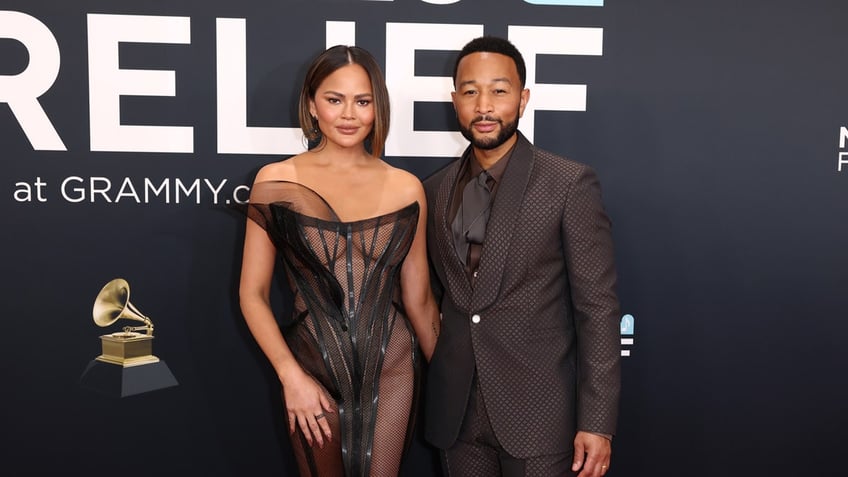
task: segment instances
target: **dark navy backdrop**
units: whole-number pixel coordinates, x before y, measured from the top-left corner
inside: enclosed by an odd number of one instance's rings
[[[636,317],[633,343],[625,345],[623,403],[610,476],[841,475],[841,434],[848,423],[845,338],[848,273],[848,163],[840,171],[839,152],[848,152],[848,96],[845,92],[848,7],[843,2],[771,0],[688,2],[606,0],[603,6],[532,5],[521,0],[462,0],[444,6],[416,0],[378,1],[42,1],[4,0],[0,6],[0,81],[0,112],[0,206],[7,222],[0,237],[0,261],[3,265],[2,427],[0,471],[5,475],[291,475],[294,471],[281,418],[278,384],[237,311],[237,283],[243,222],[225,208],[261,165],[293,153],[221,152],[217,56],[234,44],[216,45],[218,19],[246,19],[246,126],[296,127],[295,102],[305,63],[324,48],[330,29],[324,21],[355,22],[355,42],[373,52],[387,70],[410,59],[386,54],[397,43],[438,44],[439,34],[387,39],[387,23],[476,25],[488,34],[510,35],[510,25],[597,28],[603,31],[603,55],[540,55],[535,67],[536,83],[586,85],[586,110],[562,111],[537,94],[533,132],[536,144],[597,168],[614,228],[623,312]],[[105,14],[108,22],[125,15],[190,18],[189,40],[119,44],[120,70],[174,70],[175,95],[121,96],[120,124],[190,127],[191,152],[152,152],[93,146],[94,126],[106,113],[90,113],[89,103],[103,92],[88,85],[109,70],[90,55],[90,14]],[[156,323],[155,354],[167,362],[180,386],[120,399],[101,396],[78,386],[84,366],[99,353],[100,329],[90,319],[94,297],[107,280],[126,277],[134,303]],[[9,102],[25,87],[13,77],[45,58],[24,46],[15,27],[37,23],[8,13],[19,12],[43,25],[55,39],[61,59],[57,78],[38,101],[63,143],[64,151],[35,146]],[[411,82],[393,85],[393,100],[415,101],[414,130],[454,131],[451,107],[427,97],[426,86]],[[386,159],[423,177],[447,161],[450,154],[414,154],[423,146],[409,140]],[[421,48],[414,55],[416,77],[447,76],[454,48]],[[430,449],[417,440],[406,463],[404,476],[436,476]],[[171,197],[143,197],[144,179],[171,187]],[[202,194],[175,202],[177,180]],[[396,120],[392,133],[412,138],[411,126]],[[111,180],[111,191],[91,197],[92,180],[98,190]],[[141,199],[120,188],[127,180]]]

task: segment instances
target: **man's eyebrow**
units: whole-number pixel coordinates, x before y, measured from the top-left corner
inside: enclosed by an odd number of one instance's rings
[[[505,82],[511,84],[510,78],[506,77],[498,77],[500,78],[495,78],[490,81],[489,83]],[[470,84],[475,84],[480,83],[476,80],[467,80],[459,83],[458,86],[462,87],[463,86]]]

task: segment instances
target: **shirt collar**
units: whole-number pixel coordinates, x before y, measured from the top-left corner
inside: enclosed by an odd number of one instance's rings
[[[507,153],[493,165],[487,171],[491,177],[495,182],[500,182],[509,161],[517,145],[518,141],[516,142]],[[483,168],[477,160],[471,147],[471,157],[469,162],[469,166],[470,177],[475,177],[483,172]]]

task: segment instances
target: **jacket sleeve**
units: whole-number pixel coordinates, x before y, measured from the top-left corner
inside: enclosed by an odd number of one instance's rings
[[[620,391],[620,306],[615,289],[616,281],[611,225],[602,203],[600,185],[596,174],[590,167],[582,166],[568,193],[562,217],[563,248],[576,329],[578,377],[577,430],[614,435],[618,414]]]

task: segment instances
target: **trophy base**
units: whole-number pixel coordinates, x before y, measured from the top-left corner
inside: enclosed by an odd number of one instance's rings
[[[102,350],[102,354],[96,358],[98,360],[126,367],[135,366],[154,363],[160,360],[152,354],[152,344],[153,336],[132,332],[119,332],[101,336]]]
[[[138,364],[130,366],[124,366],[114,363],[95,359],[90,361],[80,378],[80,385],[85,388],[90,389],[109,396],[121,398],[178,385],[177,381],[164,361],[160,360],[146,364]]]

